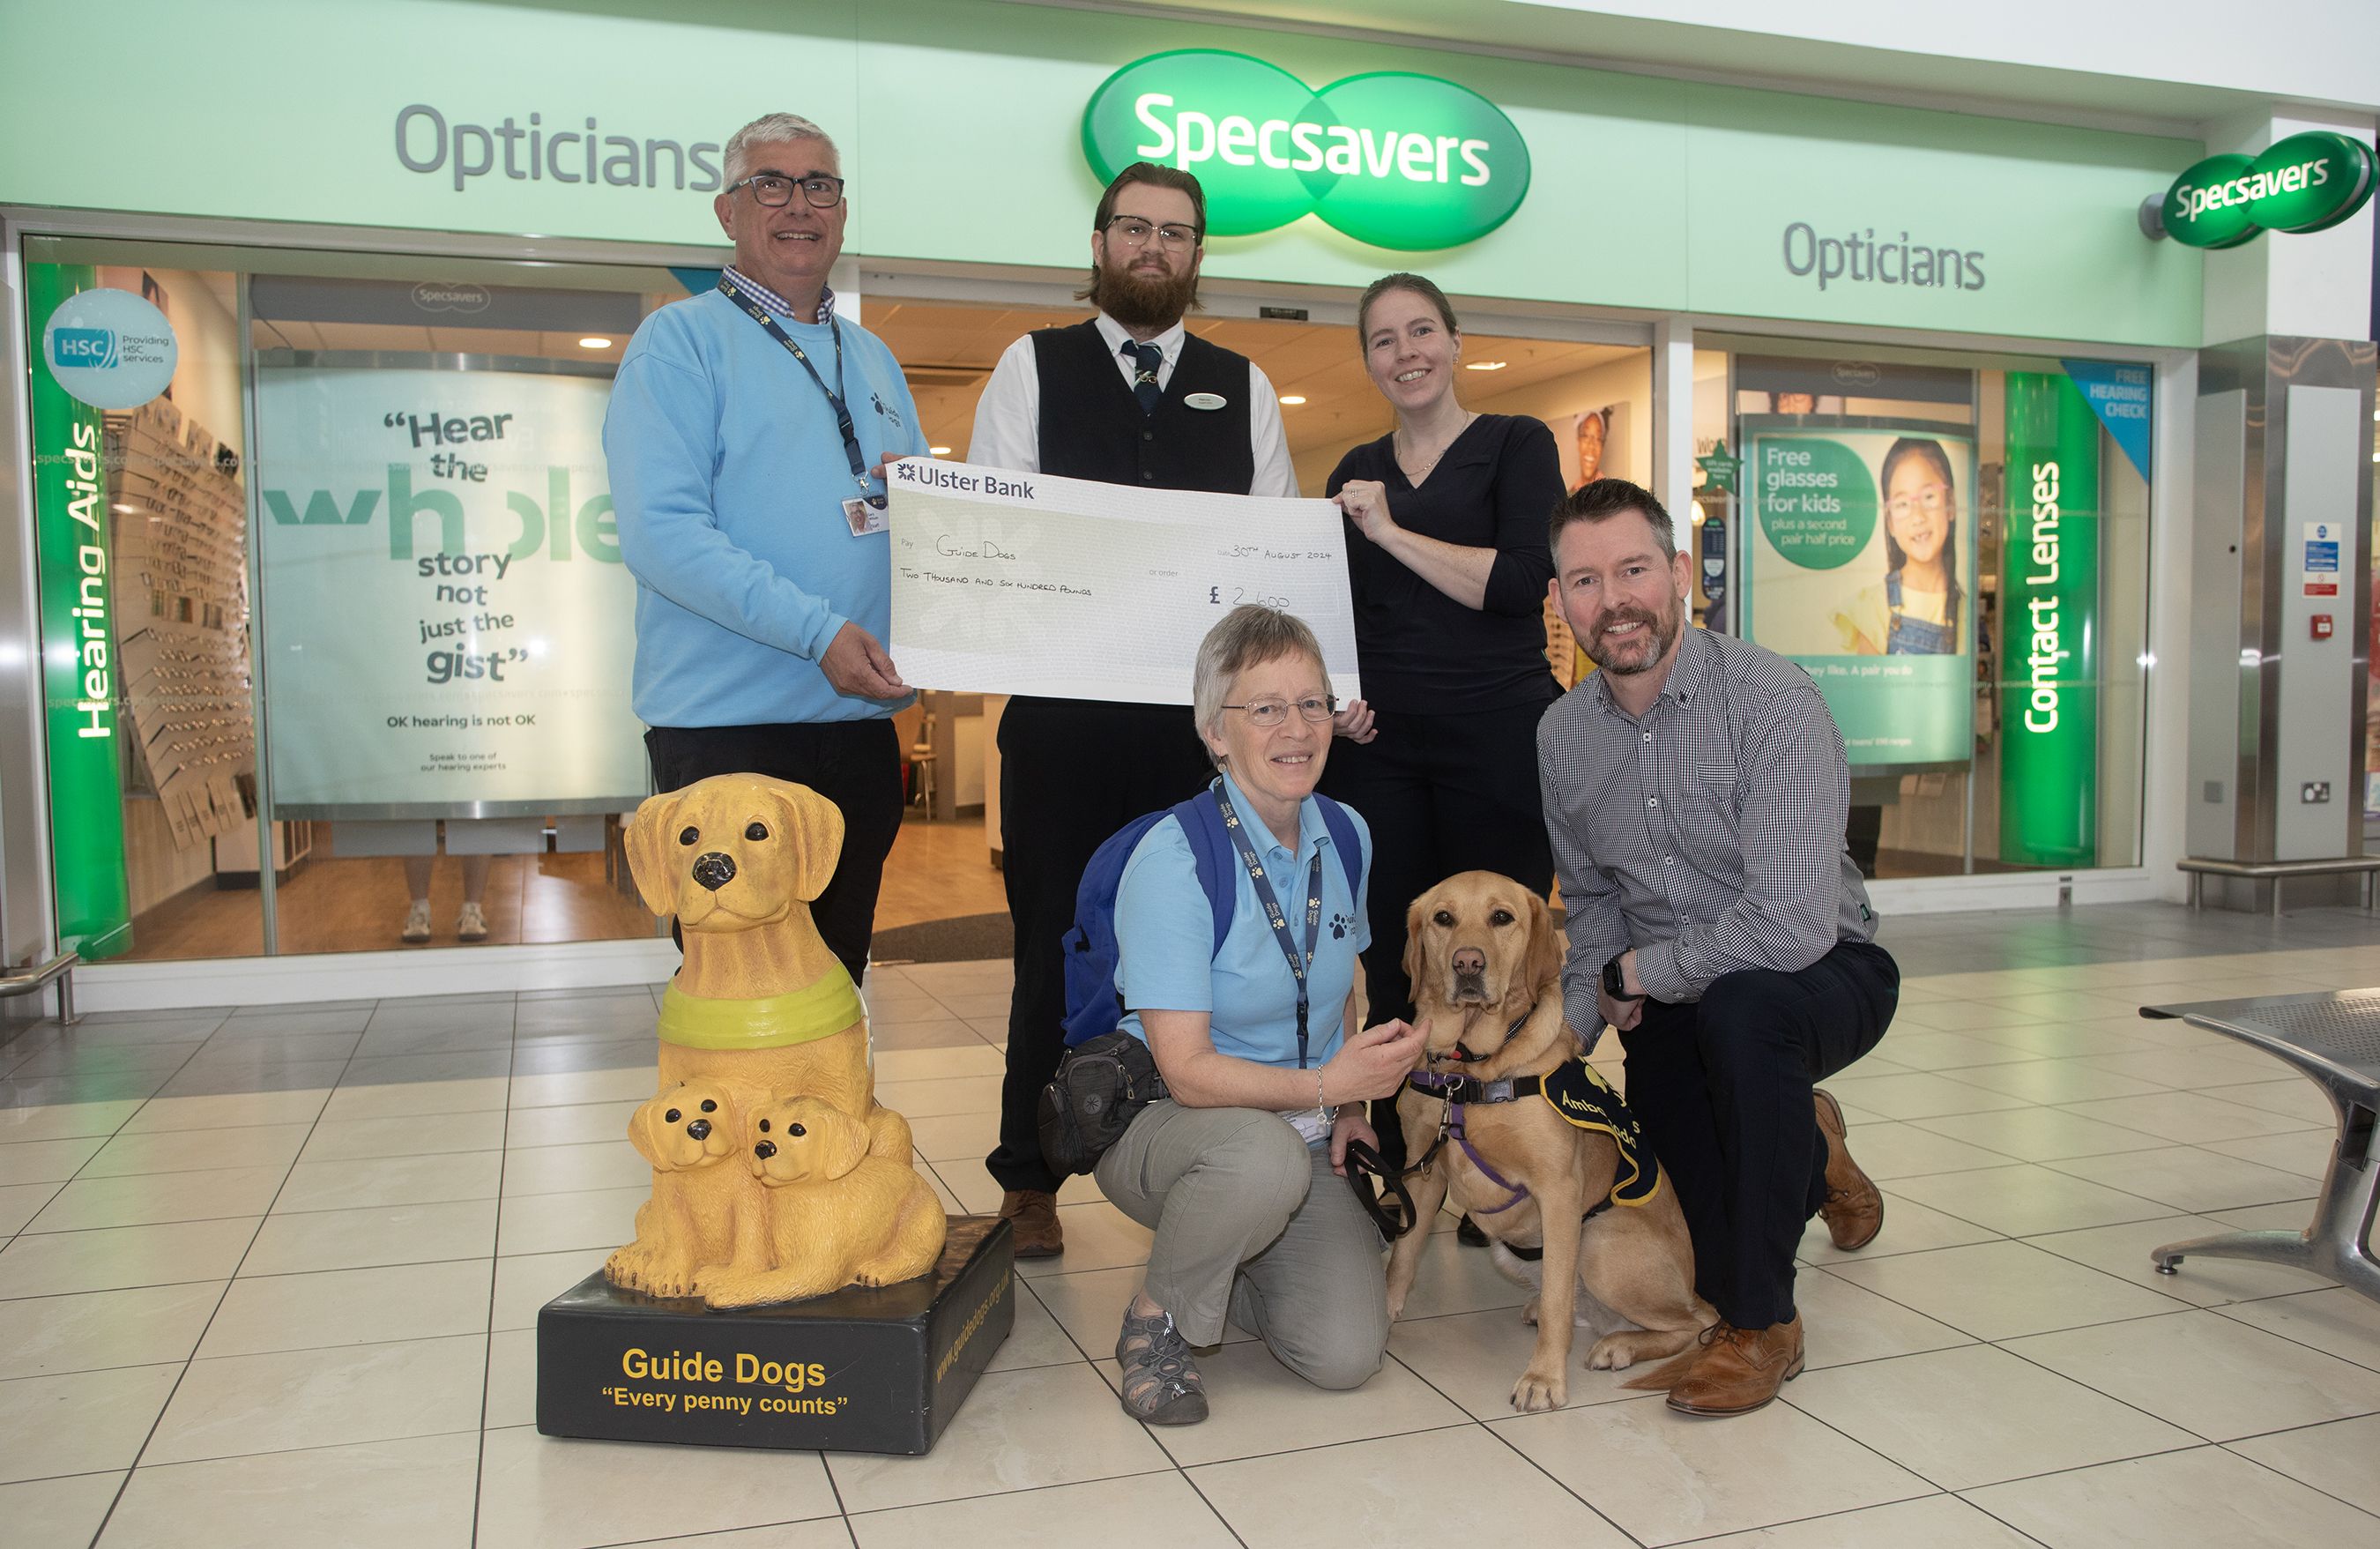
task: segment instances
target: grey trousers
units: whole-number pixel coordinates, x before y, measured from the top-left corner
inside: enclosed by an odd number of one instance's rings
[[[1110,1201],[1155,1233],[1146,1277],[1147,1295],[1170,1313],[1192,1346],[1212,1346],[1222,1337],[1225,1317],[1261,1339],[1281,1364],[1324,1389],[1350,1389],[1366,1382],[1381,1364],[1389,1336],[1382,1238],[1343,1179],[1331,1173],[1327,1143],[1309,1147],[1279,1114],[1243,1108],[1190,1108],[1162,1100],[1145,1110],[1097,1165],[1096,1177]]]

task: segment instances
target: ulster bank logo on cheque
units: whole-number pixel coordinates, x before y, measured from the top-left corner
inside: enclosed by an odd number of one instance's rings
[[[1207,193],[1208,231],[1215,236],[1245,235],[1280,227],[1310,213],[1358,241],[1402,251],[1441,250],[1475,240],[1504,223],[1521,204],[1530,180],[1530,155],[1519,131],[1494,104],[1454,82],[1401,71],[1354,75],[1316,91],[1267,61],[1220,50],[1184,50],[1151,55],[1115,71],[1094,94],[1082,119],[1086,157],[1103,181],[1142,159],[1196,173]]]

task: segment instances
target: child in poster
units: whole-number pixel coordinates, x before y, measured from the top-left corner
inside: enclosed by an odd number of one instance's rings
[[[1963,596],[1958,575],[1958,494],[1950,457],[1937,439],[1902,436],[1886,453],[1880,474],[1887,568],[1882,582],[1861,589],[1832,619],[1852,654],[1957,654],[1962,650],[1961,610]]]
[[[1791,658],[1812,675],[1838,721],[1854,767],[1956,763],[1973,752],[1975,534],[1962,509],[1976,487],[1976,440],[1964,429],[1901,418],[1747,415],[1738,421],[1746,440],[1745,582],[1738,600],[1746,637]]]

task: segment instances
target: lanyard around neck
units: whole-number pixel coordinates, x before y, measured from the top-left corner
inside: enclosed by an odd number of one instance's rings
[[[1318,941],[1323,868],[1318,846],[1308,873],[1305,948],[1301,957],[1284,914],[1269,882],[1264,866],[1219,777],[1209,786],[1226,831],[1230,834],[1277,942],[1287,960],[1296,987],[1295,1025],[1299,1068],[1308,1066],[1308,977]]]
[[[800,364],[826,399],[835,416],[843,447],[854,482],[871,506],[880,508],[888,504],[886,495],[868,493],[870,482],[867,459],[859,445],[855,422],[842,390],[844,382],[843,349],[839,322],[831,317],[828,321],[835,349],[835,387],[830,388],[798,342],[792,338],[761,301],[738,281],[732,272],[722,271],[717,287],[764,328]]]

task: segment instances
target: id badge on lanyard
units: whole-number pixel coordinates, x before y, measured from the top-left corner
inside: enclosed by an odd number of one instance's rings
[[[868,461],[858,443],[856,425],[844,392],[843,348],[839,323],[830,318],[829,324],[835,347],[835,385],[831,389],[798,342],[793,339],[761,302],[737,283],[732,274],[722,271],[718,288],[749,315],[798,362],[824,397],[835,418],[846,461],[857,494],[840,504],[853,537],[866,536],[888,531],[888,495],[872,491]]]

